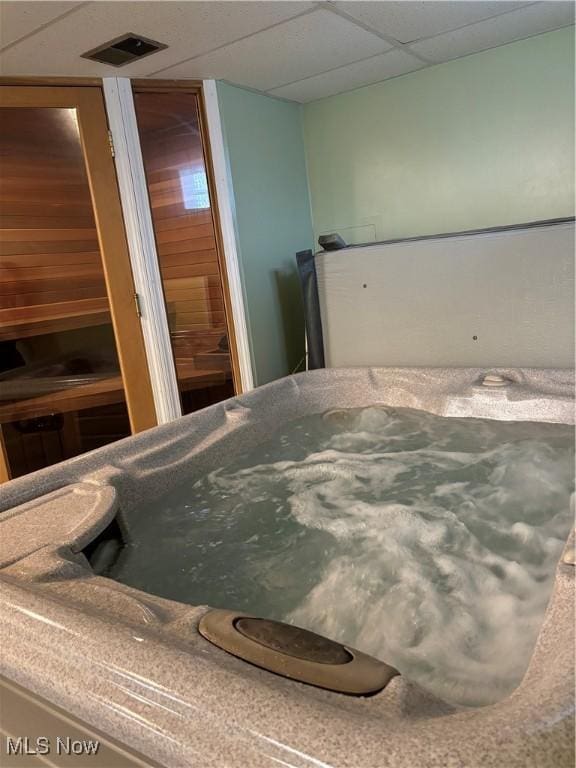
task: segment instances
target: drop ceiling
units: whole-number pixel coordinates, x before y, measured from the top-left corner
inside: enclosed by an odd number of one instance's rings
[[[573,0],[546,0],[539,2],[472,0],[426,0],[331,2],[240,1],[178,2],[172,0],[131,2],[99,0],[95,2],[36,2],[0,0],[0,73],[4,76],[115,76],[189,79],[216,78],[286,99],[308,102],[575,23]],[[81,54],[129,31],[165,43],[168,48],[119,69],[80,58]]]

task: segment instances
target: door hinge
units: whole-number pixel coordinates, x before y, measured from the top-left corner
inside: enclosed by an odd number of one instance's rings
[[[112,134],[110,130],[108,130],[108,139],[111,153],[112,157],[115,157],[115,151],[113,139]]]
[[[135,303],[137,316],[141,319],[142,315],[140,300],[139,294],[136,291],[133,295],[134,301]]]

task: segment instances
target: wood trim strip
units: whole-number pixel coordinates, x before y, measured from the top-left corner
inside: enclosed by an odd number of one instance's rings
[[[0,87],[0,106],[7,108],[56,108],[77,109],[83,104],[89,104],[90,94],[97,94],[98,90],[86,89],[81,87],[63,86],[46,87],[45,85],[36,87],[32,85],[25,87],[7,85]]]
[[[157,79],[147,79],[135,78],[131,80],[132,88],[134,93],[143,92],[173,92],[176,90],[186,91],[198,94],[202,93],[202,88],[203,84],[201,80],[183,80]]]
[[[39,86],[94,87],[101,87],[102,82],[101,78],[89,78],[59,77],[55,76],[51,77],[19,76],[5,76],[0,78],[0,86],[16,86],[20,87]]]
[[[50,291],[45,288],[36,292],[10,294],[2,297],[1,306],[4,308],[27,307],[29,311],[33,310],[37,305],[52,304],[56,302],[71,301],[82,299],[105,298],[106,293],[104,284],[102,280],[102,284],[88,287],[77,287],[72,283],[68,285],[65,289]]]
[[[62,254],[54,253],[34,253],[18,254],[18,266],[10,267],[1,265],[0,270],[5,269],[27,269],[31,267],[44,267],[51,266],[54,262],[54,258]],[[87,250],[89,251],[71,252],[66,252],[66,259],[69,259],[71,264],[77,265],[81,264],[90,265],[100,265],[100,253],[96,250]]]
[[[77,90],[78,102],[78,119],[98,232],[100,248],[117,348],[126,394],[126,400],[132,431],[138,432],[157,425],[157,419],[140,321],[136,311],[134,296],[135,292],[117,184],[116,173],[110,149],[104,101],[101,90]]]
[[[19,283],[24,281],[41,280],[52,281],[64,279],[69,279],[80,278],[84,276],[92,278],[91,282],[98,281],[101,277],[101,271],[98,265],[87,263],[73,263],[64,265],[56,264],[41,266],[30,266],[25,268],[14,266],[0,268],[0,286],[3,284],[9,286],[10,283]],[[0,294],[5,291],[0,290]]]
[[[226,261],[224,257],[224,249],[218,200],[211,148],[209,133],[207,127],[207,120],[204,87],[203,82],[198,95],[197,105],[199,123],[208,187],[209,197],[211,204],[214,226],[216,249],[223,294],[231,362],[234,390],[236,394],[241,394],[243,390],[237,343],[236,331],[234,323]]]
[[[93,226],[88,228],[47,229],[31,228],[24,228],[12,229],[6,228],[2,230],[2,240],[12,242],[24,241],[29,242],[63,240],[88,241],[95,239],[97,233]]]
[[[30,280],[19,280],[7,282],[0,282],[0,309],[4,307],[4,301],[16,295],[17,296],[23,293],[38,294],[63,290],[73,290],[97,287],[101,288],[99,296],[106,297],[106,293],[104,277],[100,268],[97,279],[92,276],[82,276],[70,278],[65,276],[54,279]]]
[[[81,316],[96,313],[101,313],[108,310],[108,301],[106,297],[99,298],[79,299],[75,301],[68,301],[35,306],[35,321],[42,319],[51,320],[74,316]],[[30,324],[30,307],[23,307],[0,309],[0,325],[15,325],[21,323]]]
[[[8,481],[11,479],[11,475],[5,443],[3,435],[2,426],[0,423],[0,484]]]
[[[111,128],[115,144],[119,186],[131,261],[136,285],[142,306],[142,330],[148,363],[148,369],[155,400],[158,421],[163,424],[182,415],[180,395],[177,382],[177,376],[170,338],[167,314],[151,213],[148,189],[146,182],[131,84],[127,78],[104,78],[104,92]]]
[[[102,325],[108,325],[111,321],[109,311],[107,307],[104,312],[96,312],[82,316],[75,314],[71,316],[60,317],[47,320],[28,322],[21,325],[3,327],[0,322],[0,340],[11,340],[43,335],[73,329]]]

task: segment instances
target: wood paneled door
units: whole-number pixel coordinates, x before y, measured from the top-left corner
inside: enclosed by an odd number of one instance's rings
[[[0,86],[0,431],[0,478],[15,477],[156,425],[156,416],[137,307],[102,93],[98,86]]]

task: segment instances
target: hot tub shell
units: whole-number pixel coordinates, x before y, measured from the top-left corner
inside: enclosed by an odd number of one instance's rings
[[[212,645],[197,632],[198,623],[209,607],[186,605],[150,595],[94,574],[82,551],[118,514],[165,493],[177,484],[223,464],[267,438],[284,423],[312,412],[377,404],[418,408],[441,415],[573,423],[573,374],[567,370],[382,368],[318,370],[283,379],[137,436],[14,481],[0,490],[0,675],[64,709],[110,737],[164,766],[334,766],[356,768],[463,766],[563,768],[574,764],[574,579],[573,534],[558,565],[555,586],[529,668],[520,686],[505,701],[476,710],[457,709],[437,700],[404,677],[395,677],[382,692],[367,698],[345,696],[286,679],[246,663]],[[487,372],[502,376],[505,386],[488,388],[481,383]]]

